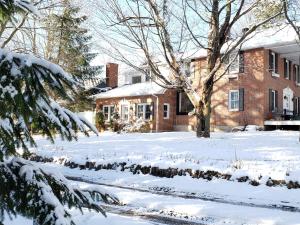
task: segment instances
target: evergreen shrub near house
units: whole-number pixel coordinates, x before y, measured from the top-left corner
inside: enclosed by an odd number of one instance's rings
[[[96,113],[95,118],[95,122],[96,128],[100,131],[104,131],[105,129],[105,120],[104,115],[102,111],[100,111]]]

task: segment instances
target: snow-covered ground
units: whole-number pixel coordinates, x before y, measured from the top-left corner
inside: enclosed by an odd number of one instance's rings
[[[68,142],[57,139],[55,145],[50,144],[48,141],[41,137],[36,137],[39,148],[30,150],[42,156],[52,157],[57,161],[71,161],[80,164],[84,164],[88,161],[98,164],[116,163],[126,162],[127,165],[138,164],[146,166],[155,166],[161,168],[170,168],[189,169],[205,171],[211,170],[226,174],[231,174],[233,179],[236,177],[247,176],[251,179],[264,183],[270,177],[275,180],[300,181],[300,145],[298,141],[299,133],[290,131],[275,131],[273,132],[250,132],[228,133],[213,133],[211,139],[200,139],[196,138],[194,133],[187,132],[150,134],[121,134],[105,133],[98,136],[93,135],[89,138],[80,136],[78,142]]]
[[[172,178],[163,178],[150,175],[134,174],[128,171],[112,170],[82,170],[78,168],[72,169],[62,165],[64,161],[71,161],[80,164],[84,164],[88,161],[103,164],[119,162],[125,162],[129,165],[135,164],[156,166],[162,168],[175,168],[199,170],[205,171],[210,170],[231,174],[235,177],[247,175],[264,183],[267,178],[300,181],[300,145],[298,141],[299,132],[276,131],[268,132],[213,133],[211,139],[197,139],[193,133],[186,132],[150,134],[122,134],[104,133],[99,136],[93,135],[89,138],[80,135],[78,142],[67,142],[57,139],[54,146],[41,136],[36,136],[38,147],[30,150],[41,156],[55,158],[55,163],[44,164],[45,169],[59,171],[68,177],[78,178],[86,182],[69,181],[81,186],[92,185],[100,185],[116,195],[124,205],[114,210],[132,211],[138,215],[149,215],[160,216],[193,222],[197,224],[216,225],[226,224],[247,225],[300,225],[300,193],[300,189],[288,189],[284,186],[269,187],[265,185],[253,186],[246,182],[233,182],[223,179],[214,179],[210,181],[203,179],[195,179],[189,176],[176,176]],[[72,214],[78,224],[128,224],[132,225],[141,224],[175,224],[171,222],[162,223],[135,216],[124,217],[111,210],[107,220],[93,212],[88,212],[83,216],[73,209]]]

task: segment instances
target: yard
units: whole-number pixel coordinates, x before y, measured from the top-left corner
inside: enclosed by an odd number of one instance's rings
[[[48,158],[48,163],[42,165],[48,170],[59,170],[70,179],[73,184],[82,186],[97,185],[108,190],[119,198],[123,205],[119,207],[108,208],[108,219],[104,219],[101,215],[90,212],[82,216],[77,211],[72,211],[78,224],[99,224],[102,220],[104,224],[117,224],[122,218],[122,225],[124,218],[130,224],[263,224],[267,225],[284,224],[299,224],[300,212],[299,190],[300,176],[300,145],[298,141],[299,133],[290,131],[256,132],[248,132],[231,133],[213,133],[211,139],[197,139],[193,133],[187,132],[179,132],[151,134],[125,134],[103,133],[98,136],[94,135],[87,137],[80,135],[77,142],[68,142],[57,139],[54,146],[47,140],[40,136],[36,136],[38,147],[30,150],[42,158]],[[178,171],[171,176],[153,172],[154,170],[173,171]]]

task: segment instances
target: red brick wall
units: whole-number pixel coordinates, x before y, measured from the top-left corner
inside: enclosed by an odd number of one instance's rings
[[[121,107],[122,103],[126,103],[130,104],[130,113],[133,117],[130,119],[135,119],[136,112],[135,111],[135,104],[142,103],[154,103],[154,118],[150,121],[152,131],[156,131],[157,119],[158,117],[158,131],[173,131],[173,126],[175,122],[176,110],[176,92],[173,90],[167,90],[163,95],[151,96],[142,96],[124,97],[118,98],[96,99],[96,108],[97,110],[101,109],[103,105],[112,105],[116,106],[119,113],[121,112]],[[164,103],[168,103],[170,106],[170,114],[169,119],[163,119],[163,107]],[[158,101],[158,115],[157,112],[157,99]]]
[[[255,50],[244,51],[244,62],[245,68],[244,73],[240,73],[237,78],[230,79],[226,74],[221,80],[215,84],[214,91],[212,98],[212,128],[226,126],[232,127],[241,125],[254,124],[262,126],[264,121],[264,49],[255,49]],[[229,90],[238,90],[244,87],[244,111],[229,111]]]
[[[264,91],[265,91],[264,108],[265,108],[264,115],[266,118],[269,113],[269,89],[277,90],[278,92],[278,106],[280,111],[284,110],[283,109],[283,89],[287,88],[288,87],[293,90],[294,94],[294,96],[299,97],[300,97],[300,87],[296,85],[296,83],[294,79],[294,72],[292,68],[291,72],[292,72],[291,76],[291,80],[284,78],[284,58],[280,57],[280,55],[279,54],[278,65],[278,72],[280,76],[281,77],[273,77],[269,71],[268,72],[269,64],[268,66],[269,58],[269,50],[266,49],[264,52],[265,62],[266,62],[265,67],[266,65],[265,72],[265,77],[264,84],[265,84]],[[293,68],[294,63],[291,67]]]
[[[291,81],[284,78],[284,63],[283,58],[279,57],[279,78],[273,77],[269,71],[269,50],[261,48],[259,49],[248,50],[244,52],[244,61],[245,69],[244,73],[238,74],[237,78],[231,79],[226,75],[215,84],[212,99],[212,110],[211,125],[212,129],[219,128],[225,128],[237,126],[242,126],[248,124],[253,124],[263,126],[269,112],[269,89],[273,89],[278,91],[278,106],[282,111],[283,97],[283,89],[290,87],[294,92],[294,96],[300,97],[300,87],[296,86],[292,69]],[[194,116],[182,115],[176,115],[176,91],[172,90],[167,90],[165,94],[158,96],[158,106],[159,118],[158,116],[159,131],[169,131],[174,129],[174,126],[188,126],[195,128],[196,124],[196,120]],[[244,87],[244,111],[229,111],[228,106],[229,90],[238,90]],[[193,86],[196,90],[200,90],[199,84],[205,73],[206,67],[206,63],[205,58],[195,60],[195,76],[193,79]],[[155,115],[152,124],[152,130],[156,130],[157,109],[156,106],[157,99],[153,96],[140,96],[136,97],[125,97],[132,104],[150,101],[155,103],[154,106]],[[111,104],[118,105],[123,98],[117,98],[113,99],[97,99],[97,107],[107,104]],[[163,119],[163,103],[170,103],[170,119]]]
[[[118,64],[112,63],[108,63],[106,66],[106,83],[108,87],[114,88],[118,86]]]

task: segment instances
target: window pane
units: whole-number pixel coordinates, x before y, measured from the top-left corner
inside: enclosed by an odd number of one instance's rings
[[[182,92],[180,93],[179,94],[179,112],[182,113],[187,113],[191,112],[194,108],[193,104],[191,102],[188,97],[186,93]]]
[[[147,120],[151,118],[152,113],[151,109],[151,105],[145,105],[146,109],[145,119]]]
[[[238,72],[239,70],[239,56],[235,54],[238,54],[236,53],[232,53],[234,54],[230,54],[229,59],[229,63],[232,62],[229,68],[229,71],[232,72]]]
[[[105,120],[108,120],[109,119],[109,115],[108,117],[109,113],[109,108],[107,107],[103,107],[103,112]]]
[[[129,109],[127,105],[122,105],[121,112],[121,116],[123,120],[128,120],[129,116]]]
[[[230,100],[229,102],[230,106],[229,104],[230,109],[239,109],[239,92],[237,91],[231,91],[230,94],[229,98],[230,97],[229,101]]]
[[[143,118],[144,111],[143,108],[144,108],[143,105],[138,105],[137,109],[138,113],[137,111],[137,117],[139,118]]]
[[[132,77],[132,84],[141,83],[141,76],[134,76],[136,77]]]

